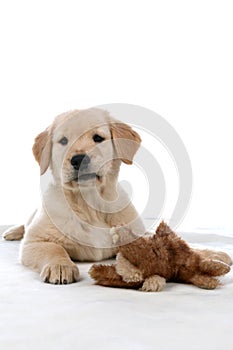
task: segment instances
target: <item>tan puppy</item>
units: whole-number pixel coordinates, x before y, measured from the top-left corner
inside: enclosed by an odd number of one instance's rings
[[[109,228],[123,222],[128,224],[137,232],[145,229],[136,211],[123,189],[118,186],[117,181],[121,161],[130,165],[141,141],[140,136],[127,125],[112,118],[106,111],[94,108],[89,110],[74,111],[60,115],[55,120],[48,128],[36,137],[33,149],[34,155],[40,166],[41,174],[42,202],[40,207],[29,224],[25,226],[25,234],[21,247],[21,260],[23,264],[39,272],[43,281],[58,284],[64,284],[73,282],[79,279],[78,267],[71,261],[98,261],[115,256],[115,250],[112,244],[112,239]],[[24,231],[24,225],[12,229],[5,233],[5,238],[9,240],[22,238]]]

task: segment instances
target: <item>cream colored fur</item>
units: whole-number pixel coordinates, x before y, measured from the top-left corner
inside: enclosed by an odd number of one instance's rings
[[[50,126],[36,138],[33,148],[34,155],[40,166],[41,172],[42,201],[40,207],[25,229],[25,234],[21,246],[20,259],[23,264],[39,272],[43,281],[58,284],[65,284],[79,280],[78,266],[72,261],[98,261],[115,256],[115,252],[110,231],[110,227],[123,223],[129,223],[134,232],[142,232],[144,227],[135,209],[123,189],[117,187],[117,180],[121,161],[131,165],[135,153],[140,143],[140,137],[127,125],[113,119],[106,111],[98,109],[88,109],[90,110],[74,111],[58,116]],[[103,164],[99,170],[100,180],[90,180],[80,184],[72,180],[72,167],[70,163],[72,155],[88,153],[91,160],[90,167],[94,172],[102,162]],[[18,239],[23,236],[22,226],[5,234],[5,239]],[[131,141],[128,158],[124,147],[124,152],[120,149],[120,145],[116,142],[119,137]],[[102,143],[99,149],[93,141],[93,134],[100,134],[108,142]],[[68,145],[63,145],[59,142],[64,135],[68,140]],[[113,203],[109,213],[108,207]]]

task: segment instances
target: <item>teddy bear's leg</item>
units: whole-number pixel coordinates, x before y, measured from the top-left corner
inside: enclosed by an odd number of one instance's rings
[[[202,272],[211,276],[220,276],[225,274],[229,272],[230,270],[230,266],[227,264],[226,264],[223,262],[216,260],[203,259],[200,263],[199,265],[201,272]]]
[[[116,273],[115,266],[113,265],[107,265],[97,264],[93,264],[89,270],[88,272],[90,276],[100,284],[110,283],[109,282],[110,280],[119,281],[121,280],[121,277]]]
[[[166,279],[158,275],[153,275],[155,276],[151,276],[147,278],[146,278],[141,288],[140,289],[141,291],[152,292],[158,292],[162,290],[166,284]]]
[[[221,284],[220,283],[217,279],[216,279],[213,277],[211,277],[203,275],[199,275],[197,274],[190,279],[190,283],[191,283],[200,288],[207,289],[214,289]]]
[[[93,264],[90,269],[89,272],[90,276],[95,280],[97,284],[105,286],[116,287],[123,287],[127,288],[140,287],[142,283],[134,282],[130,282],[128,283],[122,280],[122,277],[117,274],[115,267],[115,265],[111,265]]]
[[[119,252],[117,255],[116,259],[117,261],[116,267],[116,271],[122,278],[125,282],[142,282],[144,278],[142,272],[136,267],[132,264]]]
[[[203,250],[199,249],[192,249],[197,252],[202,256],[200,257],[204,258],[209,259],[222,261],[223,262],[229,265],[232,265],[232,260],[230,256],[226,253],[219,251],[213,251],[206,249]]]

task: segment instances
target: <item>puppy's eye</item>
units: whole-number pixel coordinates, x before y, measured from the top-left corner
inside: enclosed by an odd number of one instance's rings
[[[62,137],[59,142],[60,144],[65,145],[68,143],[68,139],[66,137]]]
[[[94,142],[99,143],[100,143],[105,140],[103,137],[97,134],[96,133],[93,137]]]

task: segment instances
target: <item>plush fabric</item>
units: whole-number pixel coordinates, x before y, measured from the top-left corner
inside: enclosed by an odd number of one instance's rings
[[[144,291],[153,292],[163,290],[167,282],[176,282],[192,284],[205,289],[214,289],[221,284],[217,277],[222,276],[230,272],[231,259],[229,255],[223,252],[214,252],[211,250],[199,250],[193,249],[163,221],[162,221],[156,229],[155,233],[149,236],[142,236],[138,238],[131,229],[121,225],[113,228],[114,232],[114,239],[118,238],[120,244],[116,258],[116,263],[112,264],[94,264],[89,271],[90,276],[95,280],[98,285],[113,287],[134,288]]]
[[[69,285],[54,285],[42,283],[37,274],[22,266],[18,261],[19,242],[7,242],[0,239],[0,274],[1,278],[0,299],[0,344],[3,349],[89,349],[96,350],[100,349],[169,350],[193,349],[233,350],[233,269],[226,275],[220,279],[223,285],[214,290],[203,290],[191,285],[168,283],[163,291],[159,293],[147,293],[133,290],[109,288],[94,285],[87,273],[92,263],[78,263],[83,278],[80,282]],[[214,234],[207,231],[199,233],[178,233],[194,247],[223,250],[233,258],[233,235],[223,232]]]

